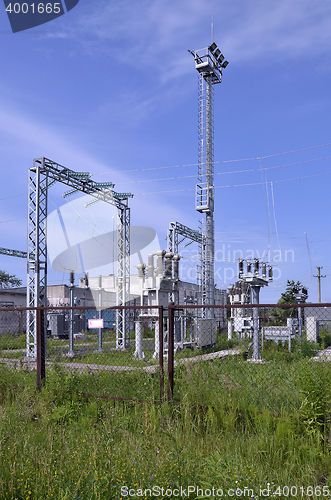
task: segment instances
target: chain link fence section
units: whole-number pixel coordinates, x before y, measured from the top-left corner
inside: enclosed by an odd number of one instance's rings
[[[58,389],[81,392],[87,395],[122,399],[161,400],[163,389],[163,308],[143,306],[103,309],[61,306],[57,307],[36,308],[31,310],[36,315],[37,359],[27,356],[26,337],[26,319],[32,308],[0,310],[0,362],[7,367],[17,369],[24,368],[37,371],[37,384],[40,388],[45,378],[48,384],[54,384]],[[126,320],[126,339],[120,339],[116,329],[118,309],[125,310],[124,316]]]
[[[7,307],[3,305],[0,309],[0,362],[7,366],[7,367],[17,369],[23,366],[26,350],[26,310],[19,308],[15,308],[10,305]]]
[[[224,404],[245,401],[246,407],[253,407],[261,412],[265,408],[277,415],[284,411],[307,412],[307,423],[309,419],[309,409],[314,400],[314,395],[318,394],[321,414],[331,411],[331,304],[310,304],[274,305],[245,305],[204,307],[198,306],[169,306],[169,317],[173,317],[169,324],[173,340],[173,384],[170,391],[174,398],[191,397],[195,402],[201,393],[201,406],[208,406],[208,390],[214,398],[216,393]],[[257,350],[254,357],[254,341]]]
[[[59,390],[77,391],[87,395],[113,398],[161,401],[165,384],[169,399],[182,399],[192,393],[204,395],[201,404],[205,404],[206,387],[214,396],[215,390],[224,401],[245,399],[246,403],[259,409],[268,408],[276,414],[287,408],[299,412],[309,405],[311,394],[324,394],[323,409],[328,408],[331,390],[331,304],[306,304],[276,305],[263,305],[211,306],[207,307],[192,305],[179,306],[171,304],[166,311],[162,307],[124,306],[127,325],[127,337],[124,343],[119,341],[116,329],[118,308],[103,309],[65,306],[32,309],[36,315],[37,335],[37,360],[27,356],[26,323],[28,308],[1,307],[0,312],[0,364],[12,370],[36,371],[36,381],[39,388],[45,380]],[[258,348],[258,357],[254,356],[254,340]]]
[[[47,333],[46,366],[54,366],[59,371],[72,374],[83,393],[119,398],[150,400],[160,400],[162,387],[163,368],[160,364],[159,348],[160,340],[159,321],[164,322],[161,308],[135,307],[127,307],[102,309],[82,308],[47,308],[46,312]],[[126,323],[125,338],[120,337],[116,327],[118,320],[117,316],[120,312]]]

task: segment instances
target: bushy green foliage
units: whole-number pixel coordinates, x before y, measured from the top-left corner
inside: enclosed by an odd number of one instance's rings
[[[23,281],[16,277],[16,275],[11,275],[4,271],[5,270],[0,270],[0,288],[6,288],[17,287],[21,286],[22,282]]]
[[[294,286],[298,287],[298,288],[302,287],[301,281],[287,280],[287,284],[285,292],[281,294],[281,298],[278,300],[277,304],[295,304],[296,300],[292,290]],[[277,325],[286,325],[287,318],[292,317],[294,313],[294,308],[272,308],[270,311],[270,315],[273,316]]]
[[[322,328],[319,332],[319,337],[318,341],[321,347],[324,349],[330,346],[331,346],[331,331],[327,328]]]

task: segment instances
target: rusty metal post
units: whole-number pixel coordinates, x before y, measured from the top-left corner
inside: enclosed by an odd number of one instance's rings
[[[163,308],[161,305],[159,308],[159,319],[158,317],[159,325],[159,373],[160,381],[159,379],[160,387],[160,402],[162,403],[163,399],[164,383],[164,375],[163,354],[164,349],[163,328]]]
[[[168,308],[168,401],[171,402],[173,398],[174,386],[174,308],[170,306]]]
[[[37,333],[36,337],[37,343],[37,386],[40,390],[45,381],[45,334],[44,321],[45,311],[38,306],[37,311]]]

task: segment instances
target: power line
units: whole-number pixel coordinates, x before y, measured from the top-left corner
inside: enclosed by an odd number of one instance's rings
[[[270,155],[240,159],[236,159],[217,161],[212,162],[216,164],[232,163],[264,159],[296,153],[315,149],[320,148],[331,146],[331,143],[326,144],[308,147],[274,154]],[[198,163],[192,163],[190,164],[184,164],[169,166],[158,167],[154,167],[142,169],[135,169],[114,171],[102,172],[96,173],[92,175],[108,175],[120,173],[124,173],[139,172],[159,170],[177,168],[187,167],[198,166]]]
[[[4,221],[0,221],[1,225],[3,223],[11,222],[14,221],[21,220],[25,219],[26,221],[27,217],[21,217],[19,218],[13,219]]]
[[[280,252],[281,250],[279,239],[279,236],[277,224],[275,208],[274,195],[273,187],[273,183],[271,181],[271,189],[272,199],[273,211],[274,219],[276,234],[279,250]]]
[[[263,175],[262,162],[260,157],[259,162],[261,174],[262,184],[264,199],[266,214],[267,221],[268,239],[268,254],[270,250],[270,219],[269,215],[270,211],[269,206],[269,199],[267,203],[267,200],[266,191],[268,187],[266,179],[263,178]]]
[[[268,184],[271,184],[271,182],[276,183],[286,182],[290,181],[299,180],[310,178],[322,176],[331,174],[331,172],[325,172],[325,173],[309,175],[286,179],[270,181],[268,181]],[[195,191],[195,188],[188,188],[184,189],[172,190],[168,190],[153,192],[139,193],[135,193],[135,196],[149,195],[154,194],[162,194],[180,192],[191,191]],[[250,183],[231,185],[215,186],[214,189],[231,188],[240,187],[255,186],[262,185],[262,182],[256,182],[254,183]]]
[[[197,177],[194,175],[190,175],[186,176],[175,176],[166,178],[150,179],[144,179],[119,183],[117,185],[133,184],[153,182],[160,182],[178,180],[182,180]],[[250,158],[238,160],[227,160],[214,163],[226,163],[253,160],[258,160],[307,150],[331,145],[331,144],[325,144],[327,145],[318,146],[266,156],[258,158]],[[331,159],[331,156],[327,156],[318,158],[285,164],[262,168],[263,171],[265,171],[292,166],[324,160]],[[111,172],[107,172],[104,174],[135,172],[153,170],[158,170],[168,168],[176,168],[197,165],[195,164],[189,164],[167,167],[159,167],[148,169],[137,169],[125,171]],[[217,172],[213,175],[224,175],[255,172],[262,171],[260,167],[255,169],[250,169],[222,172]],[[274,183],[284,182],[303,179],[331,174],[331,172],[324,172],[326,173],[315,174],[307,176],[303,176],[287,179],[271,181]],[[170,190],[142,193],[136,193],[136,195],[163,194],[188,191],[195,191],[195,188],[188,189]],[[215,186],[215,189],[238,187],[255,186],[265,184],[264,182],[257,182],[255,183],[247,183],[231,185]],[[27,193],[21,193],[21,194],[0,198],[0,201],[20,196],[27,195]],[[12,208],[24,205],[22,204],[5,208]],[[93,174],[97,176],[102,174]],[[269,180],[267,184],[272,183]]]
[[[14,208],[22,206],[26,206],[26,203],[22,204],[21,204],[13,206],[4,207],[0,208],[0,210],[11,209],[9,208]]]
[[[22,193],[6,197],[0,198],[0,201],[16,197],[23,196],[27,196],[27,193],[25,192],[26,193]]]
[[[331,159],[331,155],[326,157],[322,157],[308,160],[304,160],[297,162],[293,162],[288,164],[276,165],[276,166],[252,169],[239,170],[223,172],[215,172],[214,176],[235,174],[244,173],[249,173],[261,171],[266,171],[281,168],[299,165],[301,164],[324,160]],[[195,175],[189,175],[185,176],[175,176],[166,178],[148,179],[142,179],[131,181],[116,183],[117,186],[121,185],[153,182],[170,181],[184,179],[195,178]],[[166,168],[176,168],[174,167],[163,167]],[[261,158],[255,160],[261,160]]]

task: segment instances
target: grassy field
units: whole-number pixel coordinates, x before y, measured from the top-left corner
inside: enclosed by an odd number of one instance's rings
[[[331,363],[309,361],[317,347],[305,344],[289,355],[285,348],[269,345],[265,351],[266,364],[246,363],[239,355],[223,360],[177,366],[175,374],[175,401],[171,403],[153,404],[158,397],[158,375],[153,376],[137,371],[117,374],[109,372],[74,374],[65,373],[59,366],[47,373],[47,385],[39,392],[35,387],[35,373],[0,368],[0,498],[21,500],[48,499],[89,499],[152,498],[153,493],[160,498],[177,498],[177,488],[187,494],[190,485],[190,498],[206,498],[222,488],[223,496],[263,497],[259,489],[272,498],[327,498],[331,487]],[[147,402],[124,402],[84,396],[82,392],[95,394],[140,398]]]

